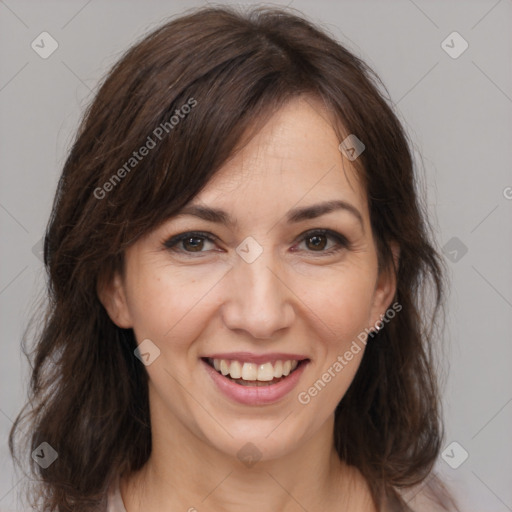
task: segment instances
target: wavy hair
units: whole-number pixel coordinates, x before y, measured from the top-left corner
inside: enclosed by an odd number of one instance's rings
[[[38,490],[31,495],[39,511],[98,511],[115,476],[142,468],[151,453],[147,371],[134,356],[136,342],[132,329],[121,329],[112,322],[97,296],[98,285],[123,268],[124,249],[172,216],[196,196],[222,166],[286,102],[303,93],[321,99],[333,117],[333,127],[341,140],[354,133],[367,147],[354,164],[366,190],[373,234],[377,243],[380,269],[392,265],[397,278],[396,300],[403,308],[387,327],[371,338],[356,376],[335,412],[334,442],[341,459],[358,468],[370,486],[375,503],[379,508],[384,494],[395,502],[395,510],[410,510],[400,491],[427,481],[440,450],[443,434],[434,343],[445,296],[445,266],[434,246],[432,230],[420,200],[410,142],[395,112],[385,87],[374,72],[330,34],[292,9],[257,7],[247,11],[221,6],[195,9],[170,20],[133,45],[105,76],[85,114],[63,167],[44,241],[44,262],[48,280],[45,310],[29,354],[25,334],[23,346],[32,368],[28,402],[18,416],[8,438],[11,453],[21,466],[27,460]],[[58,460],[46,469],[38,468],[29,455],[44,440],[58,452]],[[134,152],[150,141],[156,143],[144,157],[133,162]],[[396,242],[400,249],[400,262],[394,267],[389,243]],[[448,502],[442,483],[436,491],[440,504]]]

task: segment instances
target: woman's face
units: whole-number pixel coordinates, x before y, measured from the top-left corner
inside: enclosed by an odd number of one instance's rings
[[[189,204],[197,209],[170,219],[126,250],[125,275],[116,277],[107,292],[99,292],[112,319],[121,327],[133,327],[149,377],[152,432],[188,432],[194,439],[228,455],[251,456],[273,459],[293,451],[320,432],[327,432],[336,407],[352,381],[364,354],[364,333],[382,317],[394,296],[395,284],[391,274],[378,275],[376,247],[372,235],[366,196],[350,163],[338,149],[339,141],[320,102],[304,98],[295,99],[278,111],[252,141],[219,171],[205,189]],[[171,240],[181,234],[188,234],[182,241]],[[340,202],[331,209],[325,204]]]

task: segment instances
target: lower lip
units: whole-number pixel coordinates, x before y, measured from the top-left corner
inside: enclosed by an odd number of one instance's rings
[[[206,370],[220,391],[229,398],[237,402],[247,405],[259,405],[270,404],[278,401],[290,393],[297,384],[303,372],[309,361],[304,361],[290,374],[278,383],[264,386],[246,386],[238,384],[220,374],[206,362],[201,360]]]

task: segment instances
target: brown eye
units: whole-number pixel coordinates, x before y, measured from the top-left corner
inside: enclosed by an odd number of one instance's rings
[[[327,237],[324,235],[313,235],[306,238],[306,244],[308,244],[308,247],[314,249],[312,250],[316,250],[318,249],[323,250],[327,244]]]
[[[303,234],[300,239],[306,248],[306,252],[313,253],[318,253],[319,256],[332,254],[345,248],[350,249],[350,243],[345,236],[339,233],[325,229],[317,229]],[[333,245],[326,249],[329,243],[330,240]]]
[[[324,229],[317,229],[301,235],[300,242],[305,244],[306,252],[313,253],[318,253],[319,256],[332,254],[345,248],[350,249],[350,243],[345,236],[333,231]],[[207,253],[212,250],[204,245],[210,243],[215,246],[216,237],[208,233],[198,232],[186,232],[174,236],[163,242],[164,247],[175,253],[180,253],[184,255],[196,253]],[[292,251],[297,250],[292,247]],[[331,241],[332,245],[328,247]]]
[[[192,253],[198,253],[209,252],[205,248],[205,243],[209,243],[214,244],[215,239],[213,236],[206,233],[198,232],[187,232],[172,237],[164,242],[163,245],[172,252],[189,254]]]
[[[201,252],[202,249],[204,245],[204,240],[200,237],[190,237],[182,240],[183,246],[186,250],[190,249],[192,250],[188,252]]]

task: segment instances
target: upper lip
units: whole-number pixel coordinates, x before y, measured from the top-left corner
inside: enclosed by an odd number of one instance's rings
[[[218,359],[233,360],[258,364],[262,364],[268,362],[274,362],[278,360],[284,361],[291,360],[297,360],[297,361],[309,359],[306,355],[301,354],[279,353],[274,353],[258,354],[247,352],[231,352],[227,353],[218,353],[202,356],[203,358]]]

